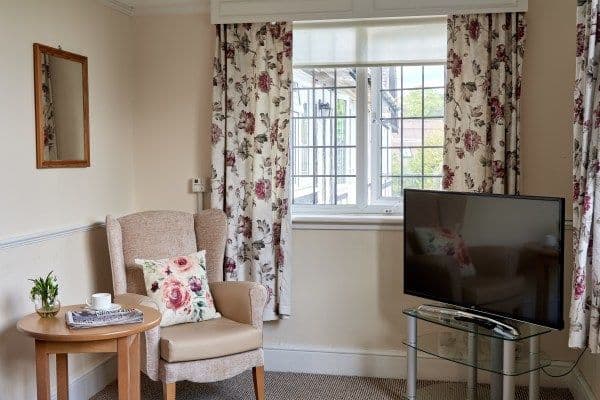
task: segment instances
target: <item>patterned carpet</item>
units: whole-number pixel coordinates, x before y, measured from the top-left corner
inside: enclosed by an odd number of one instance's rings
[[[268,400],[401,400],[405,389],[405,380],[370,378],[288,373],[266,372],[266,396]],[[243,400],[254,399],[252,379],[251,373],[247,372],[227,381],[208,384],[199,384],[188,382],[177,383],[177,400]],[[420,399],[433,400],[465,399],[465,384],[455,383],[420,382]],[[142,400],[162,400],[162,388],[161,383],[142,378]],[[566,389],[549,389],[542,388],[540,400],[573,400],[572,394]],[[91,399],[94,400],[117,400],[117,388],[114,382]],[[516,400],[528,400],[527,388],[518,387]],[[480,400],[489,398],[489,385],[480,385]]]

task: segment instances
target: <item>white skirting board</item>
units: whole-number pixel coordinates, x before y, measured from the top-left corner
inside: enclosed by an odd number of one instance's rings
[[[575,368],[575,370],[569,375],[568,386],[570,390],[573,395],[575,400],[598,400],[592,390],[588,383],[581,372],[579,368]]]
[[[376,351],[370,350],[281,347],[265,347],[265,367],[266,371],[328,374],[333,375],[378,377],[385,378],[405,378],[406,358],[404,351]],[[71,399],[86,399],[103,389],[107,385],[116,379],[116,359],[113,357],[77,379],[71,381],[69,393]],[[432,357],[419,357],[419,379],[458,381],[466,381],[466,368],[449,362]],[[587,382],[577,367],[571,374],[563,378],[551,378],[541,373],[541,385],[549,387],[567,387],[573,393],[575,400],[600,400],[596,398]],[[527,375],[517,378],[517,384],[527,385]],[[571,365],[568,361],[554,364],[565,369]],[[483,373],[479,373],[480,382],[486,382],[488,377]],[[553,372],[559,372],[557,368],[553,368]],[[442,376],[439,371],[444,371]]]

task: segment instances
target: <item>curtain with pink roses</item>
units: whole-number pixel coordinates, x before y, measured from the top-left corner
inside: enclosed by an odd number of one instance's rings
[[[217,25],[216,52],[214,60],[212,132],[212,207],[223,209],[227,215],[228,233],[224,266],[226,280],[246,280],[262,283],[268,290],[268,301],[264,316],[265,321],[288,317],[291,312],[291,225],[289,207],[288,175],[292,68],[292,24],[287,22]]]
[[[50,55],[42,53],[41,83],[42,89],[42,108],[43,120],[44,142],[44,160],[58,160],[58,152],[55,128],[55,111],[52,92],[51,78]]]
[[[448,47],[445,108],[445,135],[443,177],[443,188],[448,190],[514,194],[519,192],[519,177],[520,95],[526,26],[523,12],[490,14],[455,15],[448,18]]]
[[[600,160],[598,149],[600,137],[600,90],[598,81],[600,57],[600,40],[597,29],[600,11],[599,0],[585,1],[579,0],[577,11],[576,77],[574,95],[573,160],[573,242],[574,258],[570,320],[569,347],[583,348],[587,345],[592,353],[600,353],[599,327],[600,295],[600,222],[597,214],[600,209],[600,180],[598,176],[600,169]]]

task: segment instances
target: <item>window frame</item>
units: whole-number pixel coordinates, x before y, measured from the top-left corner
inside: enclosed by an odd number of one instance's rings
[[[371,124],[369,132],[372,138],[368,151],[371,157],[370,174],[371,183],[369,192],[370,198],[370,205],[378,207],[379,210],[383,209],[383,213],[390,214],[402,215],[403,211],[403,197],[385,197],[381,194],[382,162],[382,128],[381,117],[382,111],[381,98],[380,94],[383,89],[381,87],[381,72],[383,67],[399,67],[418,66],[422,67],[429,66],[446,66],[446,61],[439,61],[421,62],[417,64],[413,63],[400,63],[392,65],[381,65],[372,69],[377,72],[372,75],[371,92],[371,101],[373,110],[371,116]],[[422,164],[424,164],[426,148],[438,148],[444,146],[429,146],[425,145],[424,128],[424,121],[428,119],[440,118],[444,119],[444,112],[441,116],[433,117],[427,117],[424,115],[425,111],[425,90],[430,89],[438,89],[438,86],[433,87],[425,86],[424,81],[424,77],[422,77],[422,86],[417,88],[411,88],[406,90],[420,90],[422,95],[421,98],[421,116],[413,118],[406,118],[402,116],[398,118],[399,120],[412,119],[417,119],[421,120],[422,142],[420,146],[414,146],[412,147],[422,149]],[[420,176],[414,176],[422,179],[426,177],[436,178],[441,177],[442,171],[440,171],[440,175],[425,175],[423,168]],[[402,95],[405,89],[401,86],[401,89],[387,89],[400,91]],[[411,146],[406,147],[401,143],[401,147],[402,152],[406,148],[411,148]],[[400,179],[405,179],[404,174],[400,174]],[[403,159],[399,161],[403,166]],[[445,97],[445,86],[443,96]]]
[[[357,100],[357,106],[355,119],[356,121],[356,204],[352,204],[348,205],[344,204],[333,205],[315,204],[292,204],[292,214],[300,214],[305,215],[318,214],[351,214],[364,213],[367,207],[368,198],[367,197],[368,173],[367,169],[368,137],[369,132],[368,119],[368,102]],[[350,67],[355,68],[357,73],[356,84],[356,96],[358,100],[362,96],[368,96],[368,74],[367,67],[349,66],[304,66],[300,69],[330,68],[333,69]],[[293,167],[295,153],[292,139],[290,143],[292,165]],[[293,178],[291,184],[291,196],[293,202]],[[313,116],[307,119],[314,121],[318,118]],[[316,160],[312,161],[316,166]],[[313,173],[316,172],[313,165]],[[339,87],[335,86],[336,91]],[[333,107],[337,107],[336,103]]]
[[[292,215],[306,216],[311,215],[321,216],[330,215],[378,215],[403,216],[403,198],[385,197],[380,196],[381,190],[381,123],[379,117],[381,113],[380,95],[381,81],[381,68],[392,66],[398,67],[409,66],[445,65],[447,60],[433,60],[428,62],[410,63],[399,63],[391,65],[356,66],[345,65],[311,66],[294,67],[299,69],[322,68],[342,68],[353,67],[357,70],[356,94],[357,101],[356,118],[356,205],[293,204],[293,178],[291,184],[291,205]],[[290,139],[290,159],[293,167],[295,161],[293,141]],[[369,68],[376,72],[371,78],[371,86],[369,90]],[[365,101],[370,95],[372,110],[369,110],[369,101]],[[424,148],[424,143],[419,147]],[[424,118],[423,114],[420,119]]]

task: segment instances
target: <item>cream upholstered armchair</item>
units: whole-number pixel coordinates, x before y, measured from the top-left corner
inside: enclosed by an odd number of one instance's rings
[[[175,382],[183,380],[198,382],[212,382],[230,378],[248,369],[253,368],[254,387],[257,400],[264,400],[264,355],[262,347],[262,317],[267,295],[266,289],[261,284],[246,282],[223,282],[223,263],[226,235],[226,220],[223,212],[214,209],[195,214],[172,211],[152,211],[136,213],[119,218],[107,216],[106,225],[112,272],[114,293],[117,301],[128,304],[155,305],[146,295],[142,269],[134,265],[135,258],[158,259],[187,255],[202,249],[206,250],[207,275],[217,311],[222,314],[223,318],[153,329],[142,336],[141,369],[150,379],[163,381],[163,395],[165,400],[175,400]]]

